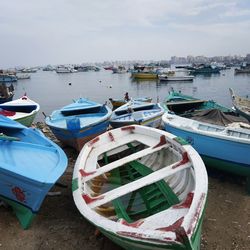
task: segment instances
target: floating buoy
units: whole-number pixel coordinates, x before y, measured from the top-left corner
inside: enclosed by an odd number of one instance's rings
[[[70,81],[69,85],[72,85]]]

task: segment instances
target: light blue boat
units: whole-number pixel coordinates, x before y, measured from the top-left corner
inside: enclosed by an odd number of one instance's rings
[[[110,124],[113,128],[122,127],[122,126],[135,124],[147,126],[156,128],[160,127],[161,123],[161,118],[164,112],[164,108],[158,103],[150,103],[139,101],[131,100],[133,101],[130,101],[118,108],[114,111],[111,117]]]
[[[29,227],[34,217],[38,211],[45,197],[48,192],[58,179],[64,172],[67,166],[67,157],[61,148],[43,135],[39,130],[32,128],[28,128],[17,122],[0,115],[0,196],[0,200],[2,200],[12,207],[22,226],[25,229]]]
[[[112,113],[111,109],[107,105],[103,105],[87,99],[81,98],[66,106],[61,109],[52,112],[51,116],[46,117],[45,121],[52,131],[58,140],[59,140],[65,145],[73,146],[76,150],[80,151],[83,146],[86,142],[99,135],[106,131],[109,125],[109,119]]]
[[[186,118],[169,113],[165,113],[162,118],[165,130],[183,138],[193,146],[202,157],[206,165],[222,170],[247,177],[247,189],[250,194],[250,159],[249,155],[250,151],[250,125],[243,123],[233,123],[226,126],[221,126]]]

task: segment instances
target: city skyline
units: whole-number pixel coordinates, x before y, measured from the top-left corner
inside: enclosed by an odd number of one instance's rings
[[[1,36],[0,45],[1,61],[0,68],[12,67],[20,65],[37,65],[91,62],[138,60],[169,60],[172,56],[185,57],[189,55],[210,57],[223,55],[227,56],[232,55],[245,56],[249,53],[250,35],[250,2],[243,0],[239,1],[229,0],[212,1],[204,0],[177,1],[163,0],[125,0],[121,2],[113,0],[101,1],[95,0],[91,1],[79,0],[70,1],[62,0],[36,2],[30,0],[22,1],[13,0],[11,1],[3,0],[0,5],[2,10],[0,16]]]

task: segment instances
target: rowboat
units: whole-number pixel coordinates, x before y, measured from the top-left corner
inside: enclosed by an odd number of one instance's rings
[[[164,110],[159,103],[150,103],[132,100],[113,111],[110,121],[110,125],[114,128],[115,128],[127,125],[136,124],[148,126],[158,128],[156,127],[160,127],[161,123],[161,118],[164,112]]]
[[[38,212],[41,205],[48,192],[58,179],[64,172],[67,166],[67,158],[64,152],[54,143],[45,137],[39,130],[32,128],[28,128],[19,123],[1,115],[0,116],[0,189],[0,199],[12,207],[21,225],[25,229],[27,229]]]
[[[169,113],[165,113],[162,118],[165,130],[183,138],[189,142],[197,151],[201,156],[207,166],[230,172],[238,175],[247,176],[247,188],[250,194],[250,159],[249,155],[250,149],[250,127],[247,123],[237,122],[233,119],[231,124],[229,116],[224,113],[220,114],[219,118],[215,118],[216,123],[220,120],[223,122],[228,121],[226,124],[212,124],[212,117],[216,117],[214,111],[206,110],[208,111],[203,111],[205,120],[202,120],[202,115],[196,115],[197,119],[195,121],[195,115],[188,118]]]
[[[158,75],[158,79],[161,81],[193,81],[194,77],[195,76],[189,75],[182,75],[176,76],[178,75],[173,75],[161,74],[162,75]]]
[[[199,249],[202,223],[208,188],[208,181],[205,166],[197,152],[189,145],[181,139],[164,131],[139,125],[134,125],[111,130],[92,140],[84,146],[78,157],[74,168],[72,186],[74,202],[81,213],[88,221],[92,223],[106,236],[125,249]]]
[[[117,99],[109,98],[110,101],[113,107],[113,111],[114,110],[123,105],[127,103],[128,102],[124,99]],[[133,100],[138,101],[147,102],[151,102],[152,100],[152,98],[148,97],[139,97],[137,98],[133,98]]]
[[[177,92],[173,90],[172,90],[166,98],[162,104],[162,105],[166,111],[170,112],[170,111],[181,115],[185,113],[192,112],[195,110],[201,110],[218,109],[224,112],[232,112],[232,110],[219,104],[212,100],[206,100],[195,98],[194,97],[183,94],[181,92]]]
[[[36,115],[40,109],[40,105],[34,101],[29,98],[28,98],[26,94],[25,94],[21,98],[11,101],[0,104],[0,114],[6,116],[11,119],[16,121],[26,126],[31,126],[31,125],[34,120]]]
[[[109,124],[109,119],[112,113],[109,107],[84,98],[80,98],[72,103],[58,110],[53,111],[51,115],[45,119],[46,124],[48,125],[55,136],[65,145],[73,147],[77,150],[80,151],[83,145],[94,137],[106,131]]]
[[[242,97],[235,95],[235,94],[232,88],[229,88],[230,93],[234,108],[235,108],[236,112],[243,116],[244,117],[250,122],[250,99]]]

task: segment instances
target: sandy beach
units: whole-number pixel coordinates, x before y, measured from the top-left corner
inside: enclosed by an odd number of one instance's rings
[[[60,192],[60,195],[48,195],[43,203],[39,213],[28,230],[23,230],[18,221],[9,207],[0,206],[0,249],[23,249],[27,250],[50,249],[62,249],[101,250],[112,249],[117,250],[122,248],[115,245],[98,232],[95,227],[86,221],[77,210],[72,197],[71,185],[72,173],[77,155],[77,151],[68,147],[64,148],[70,162],[66,171],[59,181],[65,187],[55,186],[51,191],[56,192]],[[240,250],[249,249],[250,243],[250,197],[246,192],[246,184],[244,178],[231,175],[216,171],[209,170],[209,187],[207,207],[203,224],[201,250],[220,250],[225,249]],[[37,127],[41,129],[46,135],[60,145],[43,123],[38,123]]]

